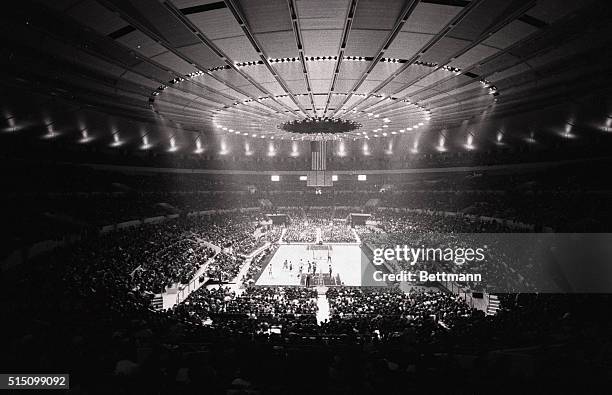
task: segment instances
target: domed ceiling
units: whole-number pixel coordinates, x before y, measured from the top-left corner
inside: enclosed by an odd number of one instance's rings
[[[211,136],[226,135],[235,138],[277,140],[321,140],[391,138],[431,129],[432,133],[467,122],[529,110],[544,103],[548,105],[593,88],[605,89],[611,83],[606,76],[595,84],[587,78],[611,66],[593,61],[599,56],[610,58],[610,7],[605,2],[541,0],[406,0],[166,0],[44,0],[16,2],[14,13],[3,13],[4,61],[12,79],[4,85],[45,92],[55,97],[72,100],[71,119],[55,107],[49,110],[54,125],[72,123],[76,132],[86,129],[104,141],[139,140],[144,145],[201,146]],[[102,126],[100,118],[87,113],[93,110],[139,123],[131,126]],[[14,102],[3,107],[7,122],[14,130],[25,112]],[[29,114],[20,124],[49,124]]]

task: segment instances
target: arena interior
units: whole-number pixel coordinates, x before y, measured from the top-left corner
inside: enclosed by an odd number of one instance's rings
[[[1,18],[0,138],[2,234],[0,240],[2,326],[0,372],[14,378],[8,389],[53,388],[28,379],[28,375],[68,374],[68,394],[222,394],[607,393],[612,383],[611,267],[612,193],[612,2],[599,0],[22,0],[6,2]]]

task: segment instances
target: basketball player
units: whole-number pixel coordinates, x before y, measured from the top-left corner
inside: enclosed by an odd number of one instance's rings
[[[268,266],[268,271],[269,277],[272,277],[272,266],[271,262]]]
[[[332,266],[330,262],[329,267],[329,273],[331,279],[332,276]]]

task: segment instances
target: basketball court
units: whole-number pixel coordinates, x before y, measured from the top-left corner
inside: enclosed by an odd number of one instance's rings
[[[281,245],[266,267],[255,285],[306,285],[306,274],[310,274],[310,285],[334,285],[361,286],[361,279],[364,271],[373,265],[362,265],[362,262],[370,262],[358,245],[342,244],[316,245]],[[313,265],[316,269],[313,276]],[[303,268],[300,274],[300,264]],[[329,269],[330,265],[332,270],[330,275]]]

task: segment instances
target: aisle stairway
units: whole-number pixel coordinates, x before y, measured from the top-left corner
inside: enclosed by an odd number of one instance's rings
[[[490,295],[489,296],[489,302],[488,302],[486,314],[489,315],[495,315],[500,309],[500,302],[497,296],[497,295],[492,294]]]
[[[327,290],[327,287],[317,287],[317,291],[318,295],[317,300],[317,304],[318,308],[317,313],[317,322],[320,323],[324,321],[329,319],[329,303],[327,299],[325,294]]]
[[[156,294],[151,301],[151,305],[154,310],[158,311],[163,309],[164,308],[163,303],[163,298],[161,294]]]

